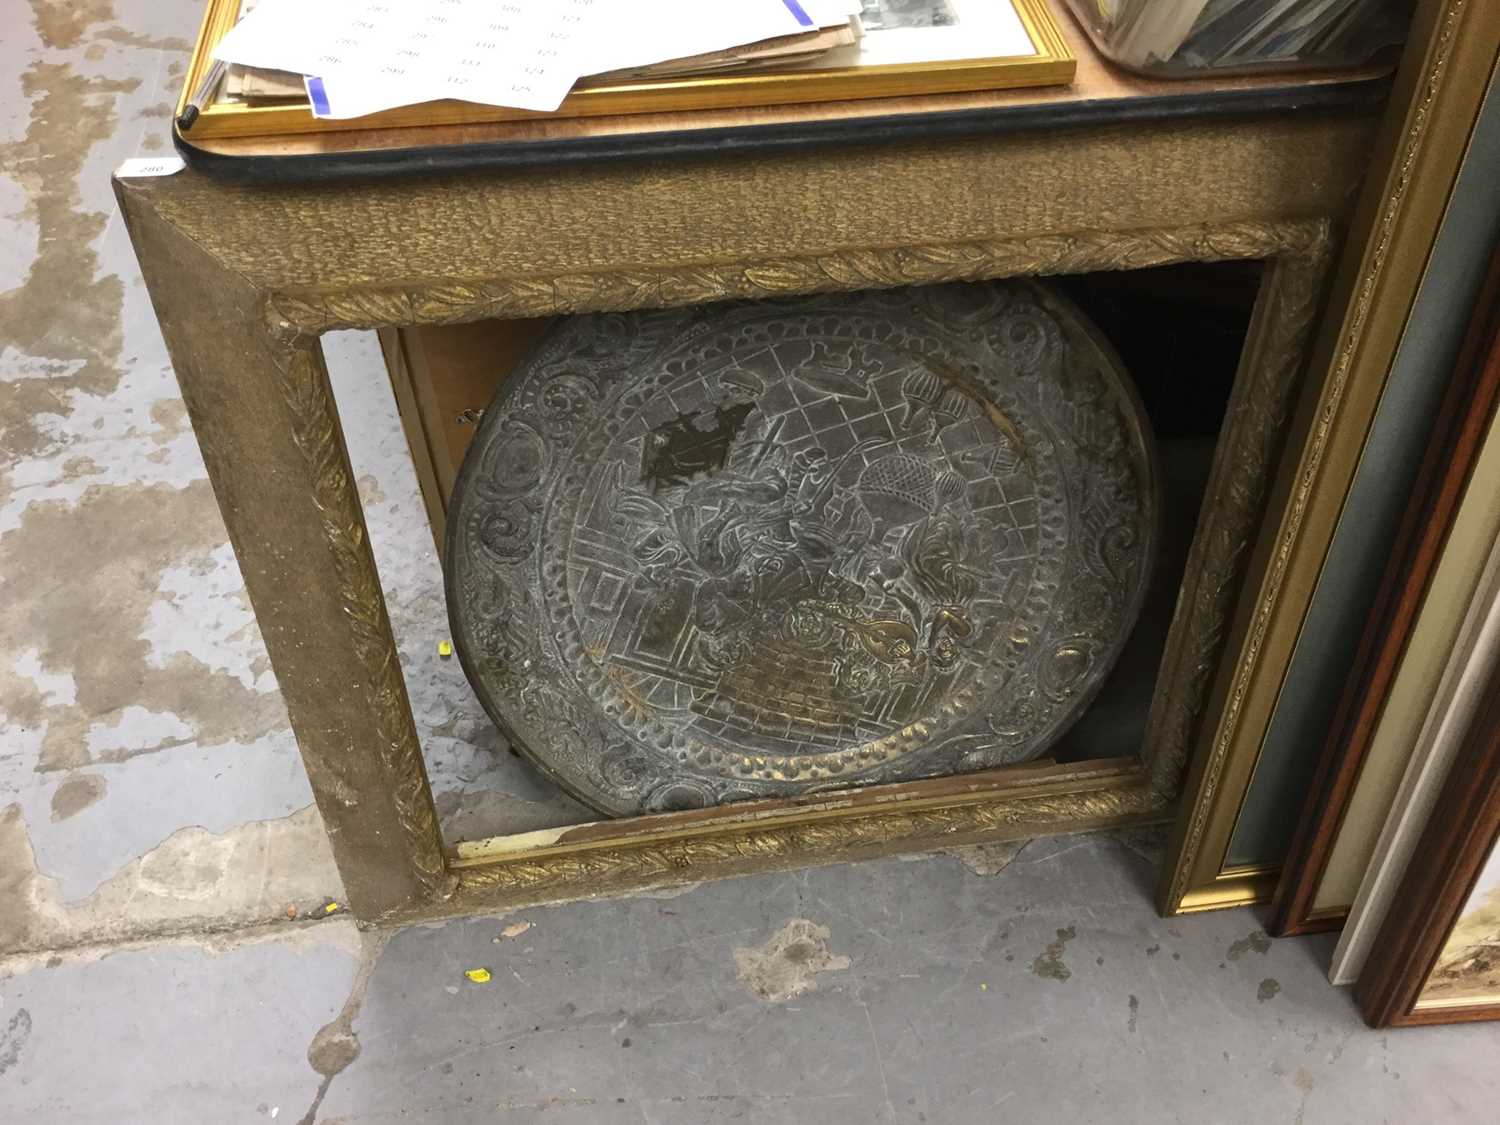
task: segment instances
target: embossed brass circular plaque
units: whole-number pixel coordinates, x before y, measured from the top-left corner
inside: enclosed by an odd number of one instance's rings
[[[452,495],[445,566],[451,623],[463,665],[487,709],[517,747],[573,794],[606,813],[622,815],[974,770],[1034,758],[1059,736],[1102,684],[1140,610],[1155,549],[1158,483],[1147,423],[1118,363],[1069,304],[1036,283],[949,286],[562,320],[504,384],[484,417]]]

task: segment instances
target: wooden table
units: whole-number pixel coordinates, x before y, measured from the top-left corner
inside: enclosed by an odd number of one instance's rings
[[[1275,614],[1278,584],[1260,581],[1275,560],[1250,556],[1292,412],[1339,231],[1366,166],[1384,84],[1377,81],[1150,83],[1111,71],[1075,39],[1082,63],[1073,89],[811,106],[706,116],[540,123],[270,144],[189,151],[194,168],[168,178],[117,180],[118,195],[354,911],[368,921],[418,918],[798,864],[1160,819],[1170,816],[1216,675],[1257,659],[1237,616]],[[854,793],[614,822],[453,851],[441,841],[418,739],[318,340],[325,331],[658,306],[945,281],[1112,270],[1234,258],[1267,264],[1153,707],[1152,732],[1142,757],[1064,766],[1043,764]],[[1268,715],[1244,715],[1235,738],[1259,739]]]

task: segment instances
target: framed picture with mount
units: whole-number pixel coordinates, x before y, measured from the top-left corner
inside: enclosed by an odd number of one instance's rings
[[[993,132],[886,147],[809,146],[676,167],[633,149],[628,169],[603,159],[520,175],[498,170],[459,179],[403,156],[409,175],[326,187],[297,179],[242,191],[197,174],[116,180],[116,191],[171,353],[355,915],[365,922],[416,920],[939,847],[1157,822],[1183,811],[1163,898],[1168,911],[1207,909],[1266,893],[1262,882],[1226,868],[1225,842],[1283,684],[1309,599],[1489,76],[1500,29],[1465,0],[1423,0],[1382,135],[1371,104],[1201,121],[1166,117],[1126,132],[1116,119],[1053,132]],[[1164,484],[1189,484],[1148,659],[1121,661],[1132,729],[1100,710],[1094,738],[1040,759],[864,784],[860,747],[895,757],[941,728],[882,716],[832,776],[781,777],[783,765],[653,729],[637,739],[642,700],[676,722],[714,722],[712,737],[792,729],[755,698],[781,644],[883,665],[848,678],[849,661],[822,660],[822,681],[851,696],[932,700],[910,689],[948,675],[951,599],[934,586],[932,629],[918,636],[892,586],[857,594],[829,578],[847,514],[865,542],[948,550],[945,572],[967,582],[972,569],[934,536],[902,533],[970,493],[963,473],[1026,475],[999,420],[893,357],[865,392],[821,348],[788,353],[810,389],[748,411],[792,377],[769,346],[670,405],[654,386],[626,404],[621,376],[573,364],[584,349],[566,341],[499,388],[475,430],[477,507],[445,510],[458,656],[480,654],[481,683],[517,693],[492,715],[474,692],[475,748],[503,772],[508,721],[548,724],[549,747],[588,748],[595,778],[641,803],[586,805],[540,775],[438,801],[427,776],[427,749],[453,734],[414,710],[408,680],[426,674],[399,646],[320,340],[325,333],[565,316],[601,365],[659,353],[645,326],[701,349],[688,320],[731,298],[788,317],[792,298],[829,302],[883,334],[913,301],[946,300],[945,337],[966,348],[964,317],[999,331],[993,285],[978,304],[908,285],[1014,281],[1011,310],[1027,322],[993,343],[1009,371],[1033,370],[1038,342],[1092,348],[1086,372],[1115,371],[1103,339],[1041,317],[1031,277],[1079,277],[1202,265],[1243,295],[1215,398],[1173,423],[1198,475],[1160,473]],[[893,422],[986,426],[992,454],[935,469],[936,440],[866,476],[849,422],[893,415]],[[1035,698],[1068,698],[1080,675],[1108,671],[1068,627],[1050,647],[999,628],[966,632],[1049,666]],[[630,661],[661,670],[601,672],[609,619],[634,621],[636,594],[652,596],[670,630],[630,629]],[[696,701],[673,653],[732,676],[737,727]],[[436,429],[414,419],[421,444],[450,456],[479,407],[439,398]],[[1002,745],[1017,727],[978,694],[963,703],[995,740],[933,745],[953,756]],[[1205,381],[1198,361],[1192,379],[1157,379],[1160,423]],[[823,458],[836,442],[848,500],[825,505]],[[796,450],[774,440],[794,402],[814,412]],[[1050,595],[1017,602],[1026,612],[1089,611],[1097,603]],[[593,532],[616,512],[638,521],[623,552]],[[778,600],[775,616],[736,616],[735,599],[760,590]],[[527,694],[533,645],[542,643],[556,679]],[[574,448],[577,486],[533,486]],[[593,412],[650,403],[658,415],[641,428]],[[720,773],[685,788],[660,774],[669,761]],[[666,507],[725,465],[727,491]],[[855,722],[821,706],[803,712],[842,739]],[[599,687],[611,710],[547,693]],[[1093,572],[1114,605],[1113,545]],[[639,445],[600,452],[573,439],[583,432]],[[1346,226],[1349,246],[1337,285],[1324,284]],[[802,534],[804,495],[829,521]],[[568,584],[595,542],[587,591]],[[699,351],[671,371],[702,382]],[[714,639],[726,630],[756,630],[744,648]],[[1091,508],[1115,516],[1124,485]],[[469,796],[490,818],[452,816]],[[1345,218],[1362,180],[1371,185],[1352,223]],[[881,406],[852,415],[834,399]],[[784,780],[819,786],[785,796]],[[1119,549],[1150,543],[1138,530]],[[779,474],[765,489],[749,473]]]
[[[1429,757],[1452,694],[1443,688],[1449,657],[1461,644],[1500,519],[1500,505],[1492,500],[1500,490],[1500,441],[1491,428],[1500,389],[1500,254],[1493,257],[1397,535],[1349,677],[1302,811],[1275,898],[1271,932],[1282,936],[1338,929],[1344,924],[1362,881],[1369,875],[1388,816],[1399,820],[1403,774]]]
[[[1500,47],[1500,27],[1469,5],[1420,3],[1349,235],[1313,353],[1311,370],[1334,368],[1342,374],[1337,393],[1306,397],[1294,422],[1299,432],[1330,435],[1326,450],[1309,459],[1291,441],[1272,495],[1293,498],[1284,521],[1252,546],[1252,557],[1276,561],[1265,577],[1290,608],[1271,617],[1240,614],[1232,634],[1251,656],[1218,669],[1184,792],[1158,904],[1169,915],[1272,901],[1334,704],[1380,581],[1382,566],[1429,437],[1465,322],[1444,308],[1466,309],[1484,276],[1484,233],[1460,213],[1493,207],[1492,193],[1473,154],[1476,134],[1492,119],[1500,138],[1500,99],[1488,97]],[[1459,257],[1462,269],[1443,268]]]
[[[302,77],[282,71],[231,67],[227,82],[216,79],[214,51],[250,6],[242,0],[209,0],[177,109],[178,125],[192,140],[255,137],[261,139],[379,129],[581,118],[814,103],[835,100],[1061,85],[1071,82],[1078,64],[1047,0],[949,0],[905,7],[882,0],[863,3],[863,35],[819,53],[770,64],[725,66],[721,51],[699,58],[702,68],[666,74],[647,66],[585,77],[551,114],[447,98],[385,109],[355,119],[315,116]],[[204,105],[192,115],[183,115],[193,94],[202,91]],[[788,46],[783,38],[766,42]]]
[[[1374,1027],[1500,1019],[1500,836],[1500,669],[1492,669],[1482,695],[1483,701],[1355,989],[1364,1017]]]
[[[1454,9],[1432,4],[1413,39],[1415,45],[1386,124],[1386,141],[1349,241],[1344,286],[1331,300],[1325,351],[1312,366],[1349,372],[1341,392],[1323,395],[1302,421],[1330,434],[1328,455],[1319,462],[1287,464],[1288,481],[1314,480],[1301,529],[1316,536],[1291,552],[1286,578],[1269,584],[1303,598],[1309,593],[1376,408],[1385,409],[1391,397],[1382,393],[1440,223],[1448,221],[1449,203],[1500,36],[1465,34]],[[1301,643],[1278,616],[1265,629],[1266,659],[1231,669],[1242,684],[1224,683],[1221,699],[1246,701],[1223,724],[1212,720],[1191,736],[1213,741],[1194,774],[1179,826],[1180,842],[1161,892],[1164,910],[1195,911],[1271,899],[1284,842],[1268,864],[1238,862],[1231,833],[1244,834],[1246,786],[1264,778],[1273,763],[1257,761],[1268,709],[1284,696],[1288,646]],[[500,381],[549,322],[541,319],[486,319],[460,325],[421,325],[381,329],[381,340],[441,556],[449,497],[461,460]],[[1152,292],[1171,289],[1174,303],[1185,299],[1173,286],[1185,280],[1168,272],[1128,275],[1135,316],[1104,318],[1111,335],[1128,323],[1158,320],[1140,315]],[[1102,274],[1068,284],[1097,317],[1120,303]],[[1191,281],[1192,293],[1210,306],[1241,307],[1244,294],[1232,295],[1200,273]],[[1155,328],[1140,353],[1139,367],[1168,370],[1154,357],[1183,349]],[[1430,428],[1435,400],[1416,427],[1419,448]],[[1441,91],[1418,106],[1413,99],[1422,90]],[[1372,596],[1378,572],[1365,585]],[[1355,609],[1357,631],[1365,607]],[[1415,457],[1402,481],[1415,474]]]
[[[1442,668],[1441,677],[1369,863],[1366,868],[1329,964],[1329,980],[1343,987],[1357,981],[1394,906],[1399,891],[1457,755],[1484,700],[1482,694],[1500,660],[1500,540],[1480,530],[1477,536],[1492,541],[1477,586],[1445,665],[1435,658],[1429,665]],[[1500,437],[1492,424],[1486,463],[1476,469],[1476,480],[1500,474]],[[1453,537],[1463,539],[1476,537],[1472,513],[1461,513]],[[1493,512],[1500,504],[1499,486],[1471,499],[1473,506],[1482,503]],[[1465,556],[1458,565],[1469,567],[1473,561]],[[1446,580],[1440,568],[1437,583]]]

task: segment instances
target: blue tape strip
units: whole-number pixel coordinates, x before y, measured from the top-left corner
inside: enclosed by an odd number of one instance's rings
[[[804,27],[813,27],[814,23],[802,7],[798,0],[783,0],[784,4],[797,21]]]
[[[327,116],[330,112],[329,105],[323,80],[319,77],[309,77],[306,82],[306,86],[315,116]]]

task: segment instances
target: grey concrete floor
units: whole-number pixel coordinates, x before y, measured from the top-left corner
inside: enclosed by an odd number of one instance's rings
[[[1495,1028],[1472,1026],[1373,1033],[1323,977],[1328,941],[1269,941],[1247,910],[1163,922],[1145,893],[1156,867],[1147,840],[1092,835],[911,861],[893,860],[711,884],[670,895],[552,906],[372,936],[335,917],[259,937],[99,948],[12,964],[0,990],[0,1117],[42,1122],[313,1122],[696,1123],[1285,1122],[1490,1122],[1500,1094]]]
[[[1149,907],[1150,839],[1094,837],[740,880],[661,897],[563,905],[388,934],[361,934],[335,907],[342,895],[279,697],[107,180],[122,158],[166,152],[166,125],[202,0],[0,0],[0,1121],[769,1121],[1491,1121],[1500,1083],[1493,1026],[1372,1034],[1323,978],[1326,942],[1267,942],[1249,911],[1163,922]],[[452,840],[581,820],[588,814],[547,787],[502,747],[454,663],[436,655],[445,630],[439,574],[378,352],[369,336],[341,335],[326,344],[446,832]]]

